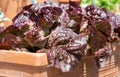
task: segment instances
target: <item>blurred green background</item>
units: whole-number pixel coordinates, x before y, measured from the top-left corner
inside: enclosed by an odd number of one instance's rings
[[[120,0],[82,0],[82,2],[80,6],[84,8],[85,7],[88,5],[92,4],[92,3],[96,5],[96,6],[103,7],[107,8],[108,10],[114,12],[118,12],[119,11],[120,13]]]

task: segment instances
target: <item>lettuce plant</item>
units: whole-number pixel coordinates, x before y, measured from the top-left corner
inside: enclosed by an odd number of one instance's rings
[[[20,50],[24,48],[28,51],[31,52],[42,53],[42,52],[47,54],[49,62],[50,62],[57,68],[61,69],[62,72],[69,72],[74,70],[75,68],[79,63],[82,57],[86,53],[92,52],[94,56],[96,63],[98,67],[99,68],[103,67],[105,63],[110,57],[112,54],[112,50],[109,46],[108,48],[108,43],[114,42],[116,38],[120,36],[120,16],[114,14],[110,12],[105,9],[97,7],[93,5],[88,6],[83,9],[80,7],[78,3],[69,1],[69,4],[60,4],[60,5],[53,3],[48,3],[46,2],[42,4],[31,4],[24,7],[23,8],[21,12],[15,16],[13,20],[13,24],[8,27],[4,29],[0,29],[0,49],[7,49],[7,50],[11,49],[16,50]],[[86,49],[88,45],[90,49]]]

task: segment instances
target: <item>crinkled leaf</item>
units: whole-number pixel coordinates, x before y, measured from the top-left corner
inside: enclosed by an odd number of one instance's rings
[[[99,49],[104,47],[106,44],[107,40],[104,35],[100,32],[94,27],[91,27],[90,29],[89,42],[88,42],[92,50],[95,51],[99,50]]]
[[[99,8],[93,5],[89,5],[91,6],[88,6],[85,8],[86,12],[86,16],[91,20],[95,20],[96,21],[101,20],[109,18],[108,17],[106,10]]]
[[[50,62],[57,68],[61,69],[62,72],[69,72],[73,70],[74,68],[75,70],[75,68],[78,64],[79,61],[71,54],[69,53],[65,50],[61,48],[57,47],[53,47],[52,49],[49,49],[45,51],[47,55]]]
[[[68,28],[64,28],[63,26],[59,26],[53,31],[52,31],[49,37],[48,42],[48,46],[51,47],[59,45],[63,45],[69,42],[70,40],[71,39],[77,36],[77,34],[72,31],[72,30]]]
[[[47,54],[49,61],[53,64],[54,64],[55,67],[60,68],[63,72],[67,72],[70,71],[75,68],[78,63],[79,60],[81,60],[81,58],[84,53],[85,47],[86,49],[87,42],[88,38],[87,40],[87,35],[78,35],[71,30],[71,29],[63,27],[64,26],[59,26],[53,31],[52,31],[49,37],[48,42],[49,49],[45,51]],[[67,61],[70,61],[70,63],[67,63]]]
[[[68,8],[67,12],[69,15],[70,20],[67,26],[68,27],[72,29],[72,30],[78,34],[79,34],[80,29],[80,25],[82,18],[82,12],[81,8],[78,3],[70,1],[69,4],[69,10]]]
[[[112,48],[111,50],[108,46],[104,46],[106,47],[101,48],[97,51],[95,53],[95,57],[96,63],[98,67],[99,68],[100,68],[104,67],[107,60],[110,59],[110,58],[112,54]]]
[[[109,21],[107,20],[103,20],[101,21],[95,22],[95,25],[98,30],[106,37],[107,37],[107,38],[111,36],[111,34],[113,31],[111,27],[112,27]]]
[[[26,43],[21,37],[13,35],[14,34],[6,34],[3,38],[1,43],[0,44],[1,45],[0,48],[1,49],[11,49],[22,48],[26,47],[23,45],[27,45],[24,43]]]

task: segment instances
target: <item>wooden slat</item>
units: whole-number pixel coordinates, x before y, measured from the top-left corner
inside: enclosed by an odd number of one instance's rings
[[[12,63],[19,64],[29,65],[36,66],[40,66],[47,65],[48,64],[47,57],[45,53],[36,53],[32,54],[34,53],[24,52],[20,52],[12,51],[0,50],[0,62]]]

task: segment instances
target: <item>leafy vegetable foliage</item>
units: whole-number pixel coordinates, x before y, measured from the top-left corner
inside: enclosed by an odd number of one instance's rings
[[[119,16],[113,14],[109,12],[105,9],[102,9],[92,5],[86,7],[86,8],[82,9],[79,5],[78,3],[69,1],[69,5],[65,4],[62,4],[58,5],[54,3],[49,3],[45,2],[44,4],[32,4],[24,7],[22,11],[18,14],[17,14],[13,20],[13,24],[6,28],[0,28],[0,49],[5,49],[9,50],[10,49],[17,50],[21,50],[24,48],[27,50],[25,51],[41,53],[42,52],[46,53],[48,57],[48,59],[55,67],[61,69],[63,73],[64,72],[68,72],[73,70],[78,64],[82,57],[87,51],[87,45],[89,46],[95,58],[97,66],[100,68],[104,66],[105,62],[110,58],[112,51],[110,47],[108,47],[108,43],[114,42],[117,34],[120,36],[120,21]]]

